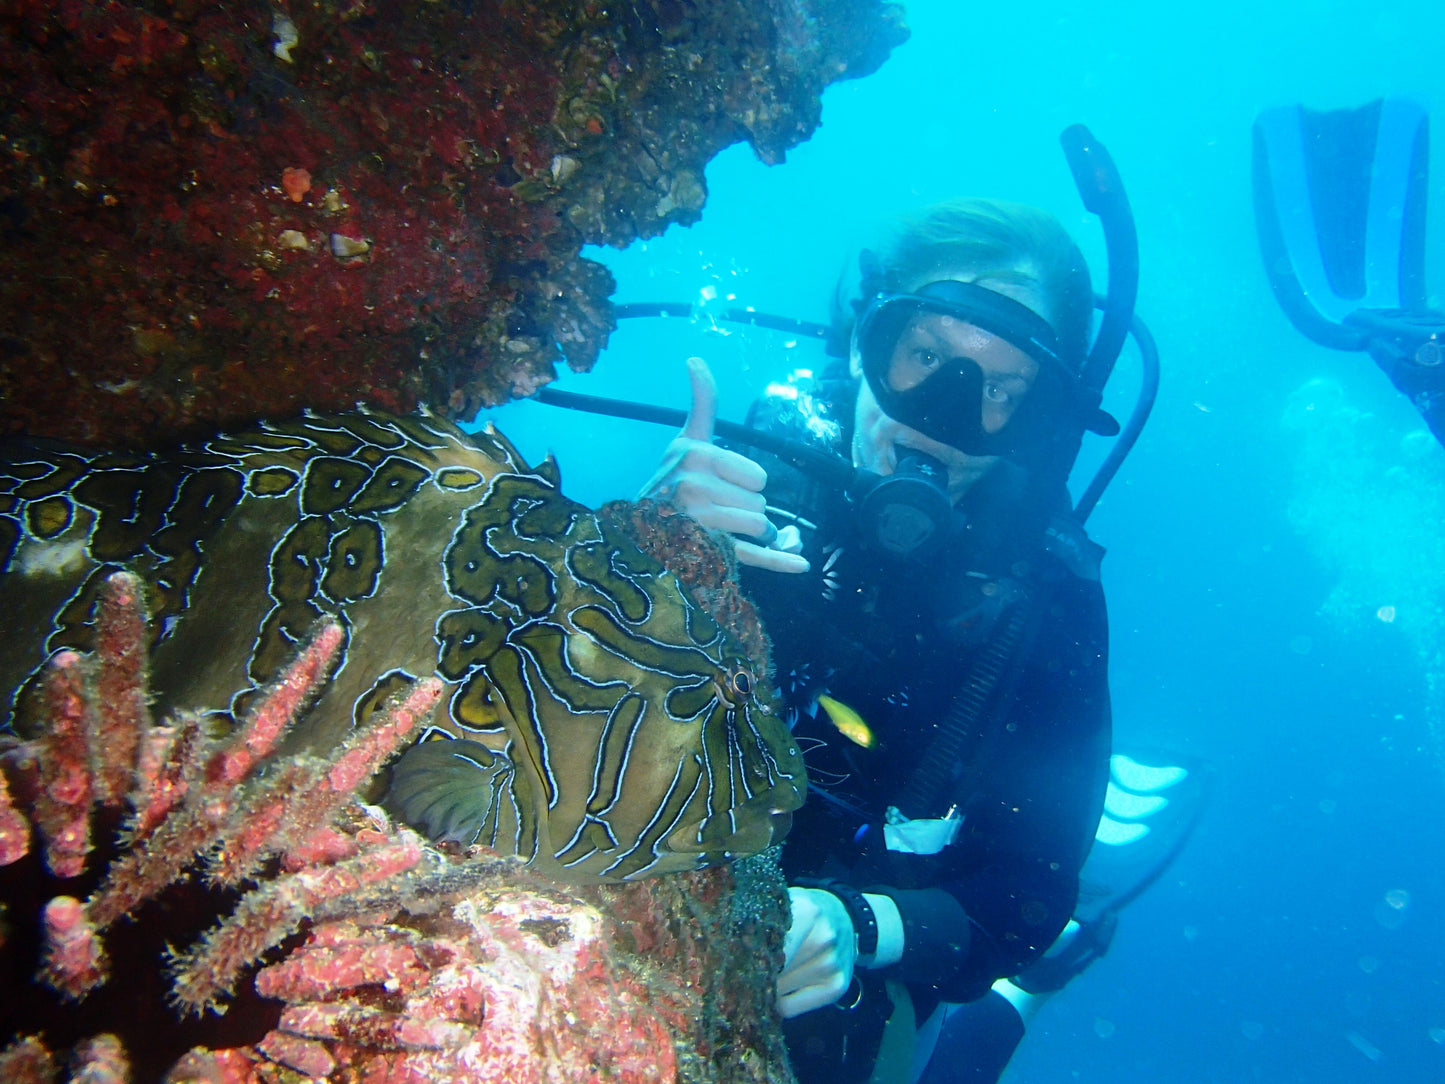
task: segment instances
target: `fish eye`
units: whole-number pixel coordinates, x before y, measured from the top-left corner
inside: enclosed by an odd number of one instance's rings
[[[752,694],[752,677],[748,670],[740,667],[734,670],[730,676],[730,683],[734,692],[740,696],[746,698]]]

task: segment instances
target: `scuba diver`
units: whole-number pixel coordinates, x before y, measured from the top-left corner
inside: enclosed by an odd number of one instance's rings
[[[736,535],[744,585],[773,641],[778,682],[806,758],[815,798],[798,813],[783,856],[793,910],[777,997],[799,1080],[910,1079],[918,1028],[942,1005],[974,1002],[1039,958],[1070,922],[1107,780],[1110,740],[1106,623],[1095,548],[1068,519],[1069,499],[1051,459],[1068,429],[1058,417],[1087,409],[1077,389],[1087,348],[1094,299],[1081,253],[1054,219],[1032,208],[973,199],[937,207],[904,228],[885,251],[863,258],[862,296],[846,371],[795,381],[755,406],[749,425],[824,449],[872,475],[866,492],[842,492],[764,455],[765,466],[711,442],[716,392],[704,363],[690,361],[694,410],[644,494],[669,501],[704,524]]]
[[[1157,373],[1152,343],[1132,313],[1138,266],[1132,219],[1108,154],[1077,125],[1063,139],[1081,194],[1105,224],[1111,288],[1091,347],[1094,295],[1082,253],[1054,217],[1030,206],[976,199],[940,204],[901,226],[888,245],[860,259],[860,291],[830,328],[810,327],[842,356],[817,378],[802,371],[770,387],[743,427],[715,421],[716,387],[704,361],[689,360],[693,407],[644,492],[733,537],[744,586],[771,638],[778,689],[808,766],[810,793],[781,852],[792,908],[776,995],[797,1079],[809,1081],[996,1081],[1038,1006],[1108,948],[1119,909],[1145,889],[1177,854],[1194,822],[1207,773],[1170,758],[1112,754],[1105,605],[1098,574],[1102,553],[1082,524],[1146,418]],[[1145,358],[1144,392],[1112,453],[1075,506],[1066,483],[1085,431],[1120,435],[1119,425],[1099,408],[1100,391],[1131,328]],[[544,390],[541,401],[660,421],[665,412]],[[797,331],[803,324],[745,311],[725,318]],[[660,304],[618,315],[657,315]]]
[[[1254,124],[1253,187],[1257,231],[1272,291],[1293,325],[1311,340],[1333,349],[1367,351],[1395,386],[1412,401],[1436,439],[1445,445],[1445,313],[1428,309],[1425,282],[1425,236],[1428,169],[1428,117],[1421,107],[1405,100],[1381,99],[1357,108],[1322,112],[1294,106],[1264,110]]]

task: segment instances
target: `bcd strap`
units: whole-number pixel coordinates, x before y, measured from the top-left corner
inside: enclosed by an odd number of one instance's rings
[[[1013,690],[1022,670],[1023,646],[1033,641],[1051,593],[1046,583],[1029,585],[973,661],[963,685],[955,695],[933,741],[904,788],[898,806],[909,819],[939,816],[946,804],[945,795],[968,793],[984,770],[1004,725],[1001,714],[988,708]],[[961,780],[958,767],[969,744],[974,746]]]
[[[1055,557],[1076,577],[1091,582],[1097,582],[1100,575],[1100,565],[1106,550],[1087,536],[1081,524],[1071,517],[1054,516],[1044,530],[1044,550]]]

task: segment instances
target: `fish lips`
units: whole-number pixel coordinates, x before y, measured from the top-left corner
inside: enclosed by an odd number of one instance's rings
[[[753,855],[781,842],[791,829],[794,811],[803,805],[807,783],[799,778],[777,784],[771,789],[725,811],[688,825],[679,826],[668,841],[669,849],[675,852],[702,854],[706,865],[719,864]]]

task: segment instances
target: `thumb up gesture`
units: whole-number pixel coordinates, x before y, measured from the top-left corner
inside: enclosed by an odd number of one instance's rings
[[[778,548],[780,530],[766,518],[763,491],[768,476],[754,460],[712,444],[718,390],[705,360],[694,356],[687,361],[692,388],[692,403],[685,426],[667,448],[657,473],[643,488],[641,496],[667,501],[705,526],[735,535],[737,559],[744,564],[773,571],[797,573],[807,571],[809,564],[799,553]]]

